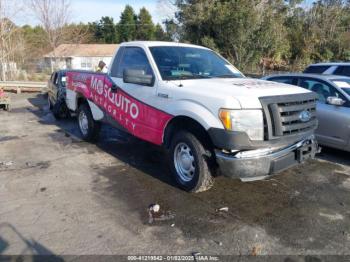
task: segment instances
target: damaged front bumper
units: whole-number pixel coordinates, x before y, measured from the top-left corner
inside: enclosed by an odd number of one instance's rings
[[[234,153],[225,153],[221,151],[216,151],[216,158],[223,175],[234,178],[238,178],[244,181],[251,181],[264,179],[268,177],[305,161],[308,159],[313,159],[319,151],[319,147],[313,135],[290,146],[277,150],[269,149],[259,149],[255,150],[241,151]]]

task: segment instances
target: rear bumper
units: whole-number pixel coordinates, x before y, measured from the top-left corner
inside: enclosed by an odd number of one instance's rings
[[[226,154],[221,151],[216,151],[216,158],[223,175],[234,178],[238,178],[244,181],[249,181],[265,179],[269,176],[280,172],[290,167],[294,166],[307,160],[308,159],[313,159],[319,150],[318,145],[313,134],[307,138],[292,145],[277,151],[272,151],[268,149],[262,149],[245,151],[241,151],[235,154]]]

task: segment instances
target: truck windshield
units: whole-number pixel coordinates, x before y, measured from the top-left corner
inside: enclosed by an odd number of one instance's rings
[[[150,50],[154,58],[163,80],[197,79],[200,78],[236,78],[243,77],[242,73],[214,52],[210,50],[201,48],[178,46],[162,46],[158,47],[150,47]]]

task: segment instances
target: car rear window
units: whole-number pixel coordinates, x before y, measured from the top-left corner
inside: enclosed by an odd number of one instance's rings
[[[269,81],[273,81],[281,83],[295,85],[294,80],[294,78],[290,77],[276,77],[268,79]]]
[[[304,72],[305,73],[310,73],[321,74],[325,72],[326,70],[330,68],[330,66],[321,66],[313,65],[315,66],[310,66],[305,69]]]
[[[348,66],[340,66],[335,70],[334,74],[337,75],[350,76],[350,65]]]

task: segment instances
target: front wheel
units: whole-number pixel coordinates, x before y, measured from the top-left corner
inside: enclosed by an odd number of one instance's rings
[[[181,188],[190,192],[200,192],[205,191],[211,188],[213,184],[213,177],[211,173],[209,163],[208,164],[209,159],[207,151],[203,145],[194,135],[187,131],[181,131],[176,134],[172,140],[170,148],[169,156],[170,168],[175,179]]]
[[[97,140],[99,133],[101,124],[93,119],[93,117],[89,107],[88,104],[81,104],[78,110],[78,121],[79,129],[84,140],[89,142]]]

